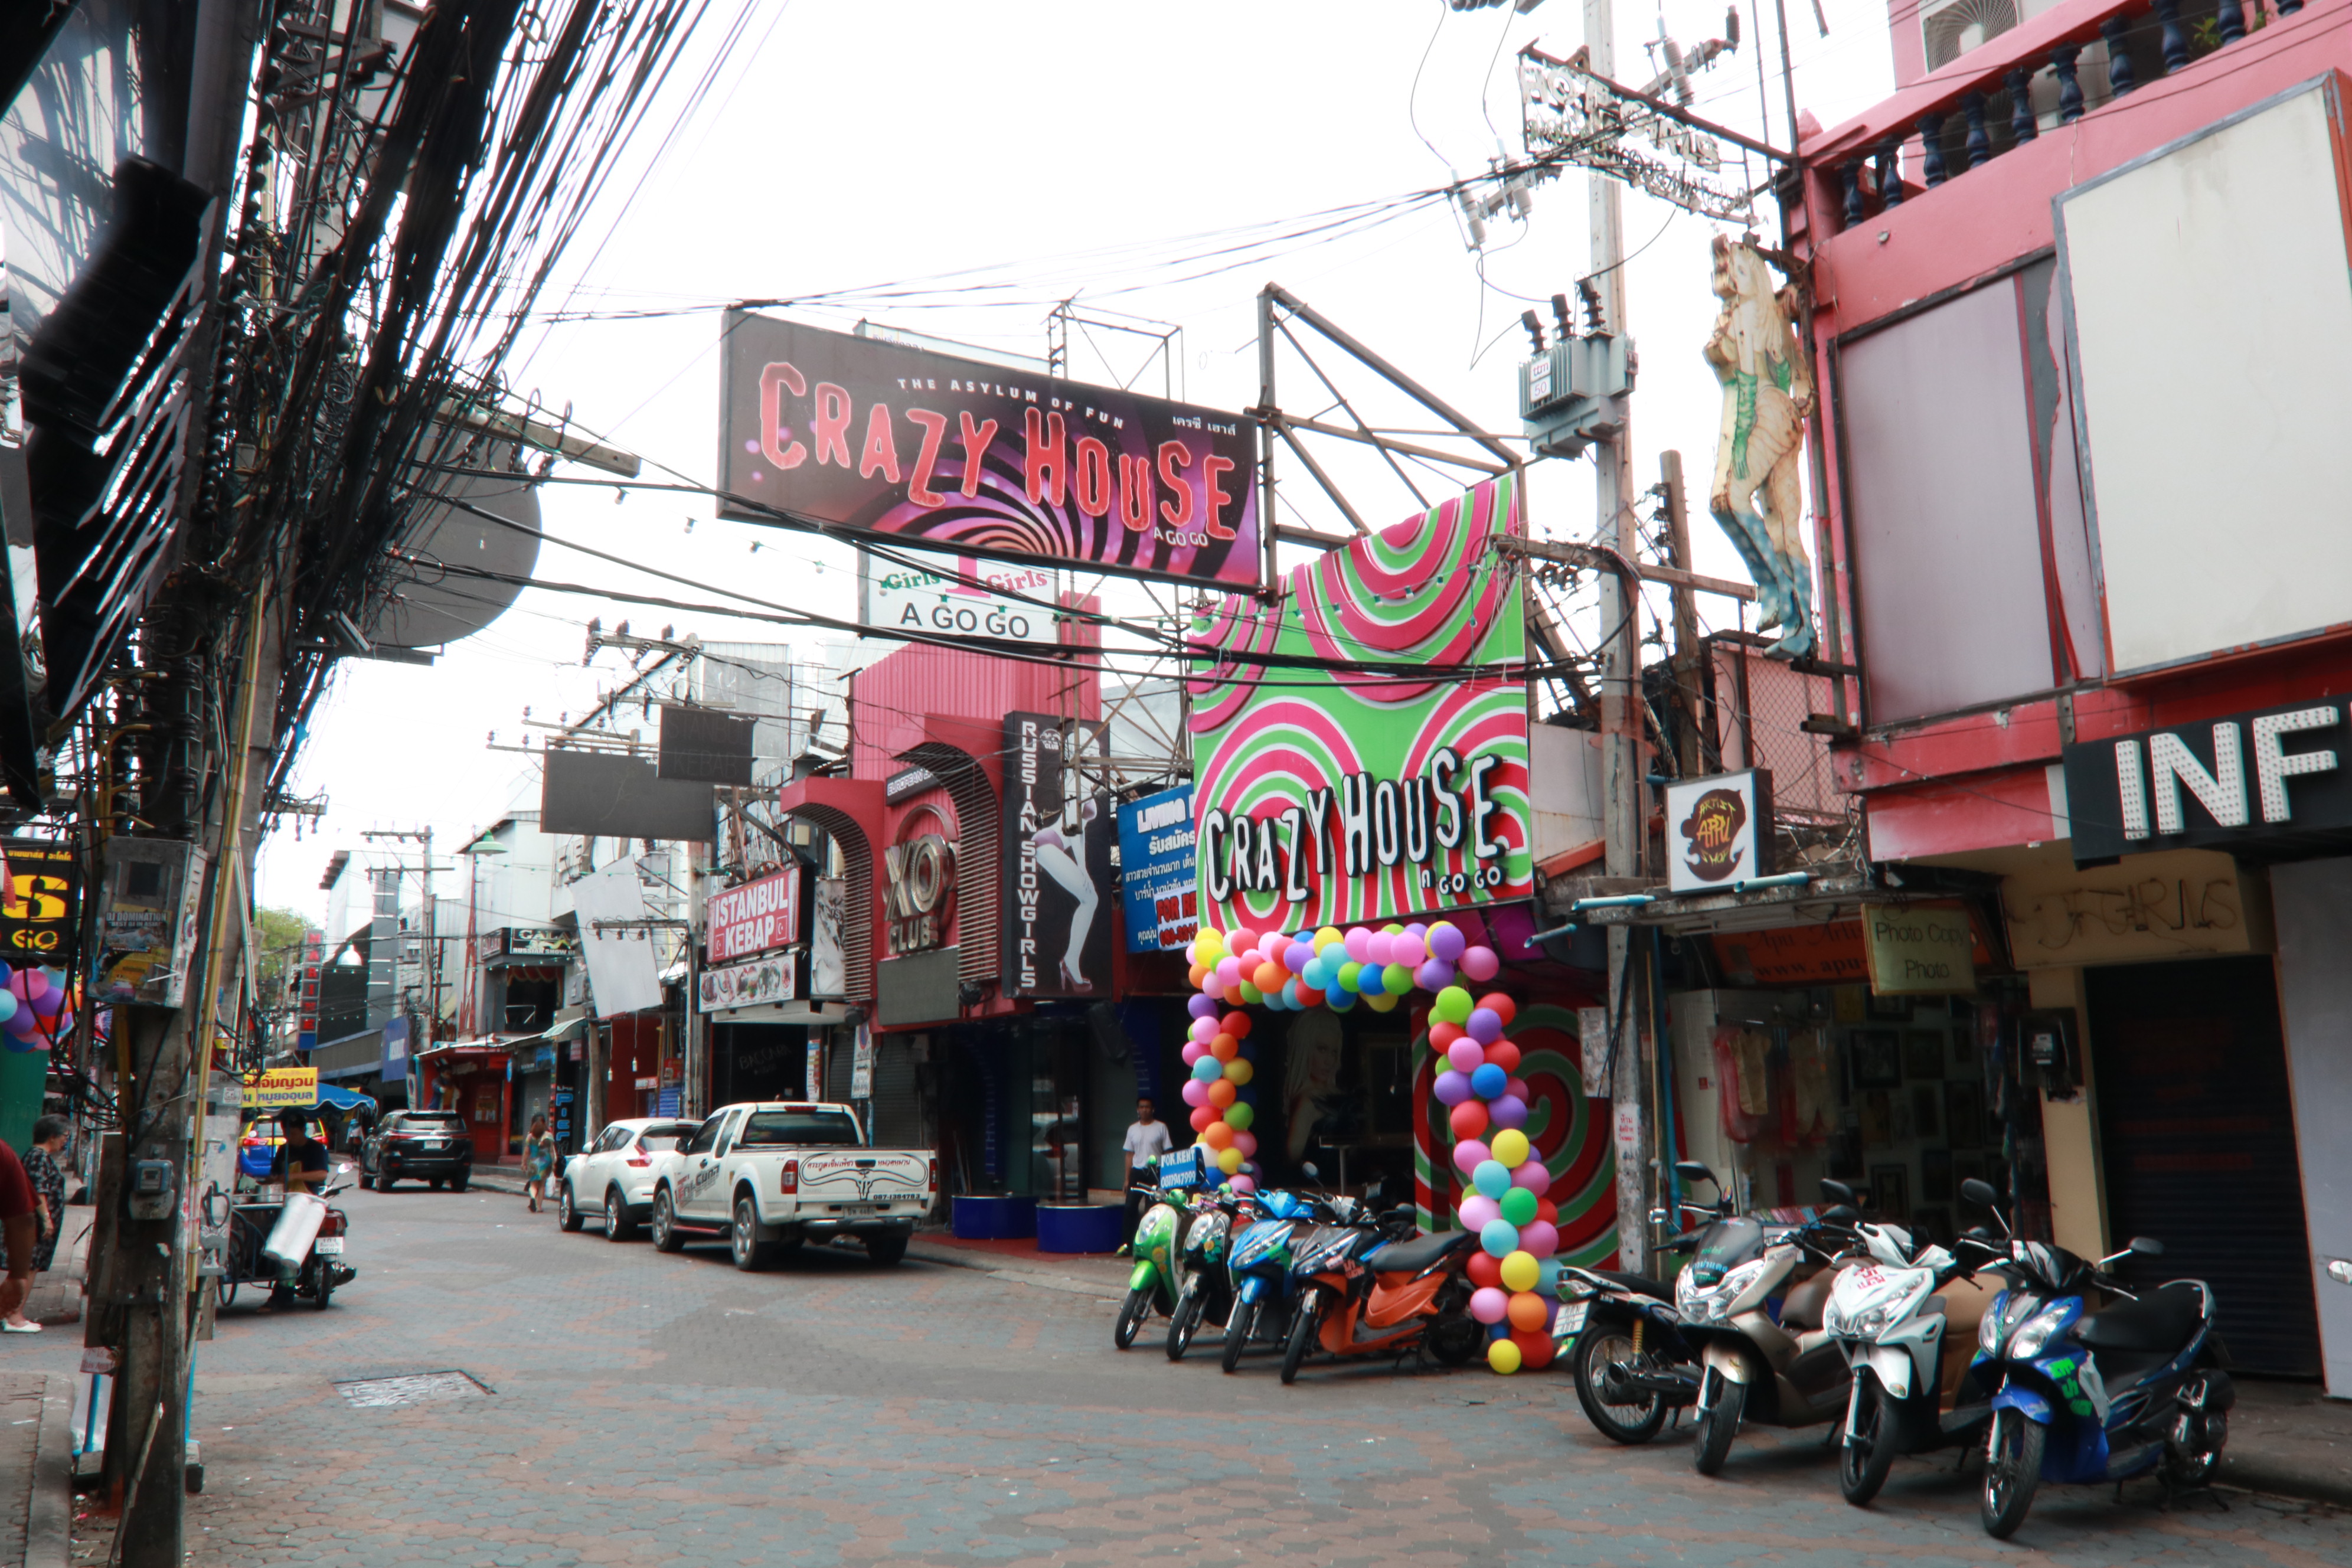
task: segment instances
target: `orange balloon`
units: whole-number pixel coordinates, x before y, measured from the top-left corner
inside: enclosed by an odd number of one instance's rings
[[[1288,976],[1286,971],[1271,960],[1260,963],[1250,979],[1261,992],[1274,993],[1281,990]]]
[[[1222,1151],[1233,1145],[1234,1135],[1234,1130],[1223,1121],[1217,1121],[1205,1127],[1201,1135],[1201,1142],[1213,1150]]]
[[[1238,1088],[1229,1080],[1221,1078],[1210,1081],[1207,1096],[1211,1105],[1222,1110],[1234,1103]]]
[[[1220,1031],[1239,1040],[1247,1038],[1253,1027],[1253,1020],[1245,1012],[1235,1011],[1222,1017],[1219,1022]]]
[[[1238,1042],[1232,1035],[1220,1033],[1210,1043],[1209,1051],[1219,1062],[1229,1062],[1235,1058],[1238,1049]]]
[[[1514,1330],[1533,1332],[1547,1327],[1549,1317],[1549,1303],[1540,1295],[1533,1291],[1523,1291],[1514,1294],[1509,1300],[1507,1310],[1508,1319]]]
[[[1188,973],[1188,984],[1192,988],[1197,989],[1209,972],[1208,967],[1196,963],[1190,967]]]

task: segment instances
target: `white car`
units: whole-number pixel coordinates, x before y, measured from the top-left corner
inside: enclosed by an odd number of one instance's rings
[[[695,1130],[692,1137],[656,1161],[652,1220],[653,1239],[659,1251],[676,1252],[693,1237],[729,1239],[738,1268],[757,1269],[807,1240],[859,1239],[877,1264],[895,1264],[903,1257],[917,1223],[937,1202],[938,1163],[928,1149],[875,1149],[852,1106],[833,1103],[751,1102],[720,1108]]]
[[[581,1230],[587,1214],[602,1211],[607,1240],[627,1240],[650,1215],[658,1158],[674,1151],[678,1140],[696,1133],[698,1121],[656,1118],[625,1120],[608,1123],[588,1150],[567,1158],[558,1181],[557,1207],[561,1227],[567,1232]]]

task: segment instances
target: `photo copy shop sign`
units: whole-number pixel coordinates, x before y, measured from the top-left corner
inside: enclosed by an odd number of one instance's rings
[[[2062,757],[2074,855],[2078,862],[2158,849],[2207,847],[2243,854],[2305,840],[2352,839],[2352,777],[2346,773],[2345,753],[2352,744],[2343,702],[2325,701],[2264,710],[2066,745]]]
[[[1260,553],[1254,431],[1237,416],[734,310],[726,316],[722,354],[720,515],[756,521],[797,521],[884,534],[934,551],[1226,584],[1255,584]]]

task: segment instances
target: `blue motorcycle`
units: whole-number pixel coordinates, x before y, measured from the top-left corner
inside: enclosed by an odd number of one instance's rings
[[[1248,1226],[1232,1241],[1226,1264],[1234,1300],[1226,1325],[1221,1362],[1223,1372],[1234,1373],[1253,1337],[1280,1343],[1286,1336],[1298,1285],[1292,1269],[1296,1242],[1320,1224],[1336,1223],[1337,1216],[1318,1200],[1286,1192],[1263,1194],[1260,1203],[1267,1216]]]
[[[2176,1280],[2135,1295],[2105,1270],[2130,1256],[2160,1257],[2160,1243],[2136,1237],[2125,1250],[2092,1263],[2049,1243],[2015,1241],[2013,1236],[1989,1268],[2016,1282],[1995,1300],[1983,1320],[1970,1374],[1992,1393],[1981,1498],[1981,1521],[1990,1536],[2007,1540],[2022,1523],[2039,1485],[2116,1482],[2155,1472],[2170,1492],[2209,1485],[2227,1439],[2227,1413],[2235,1402],[2211,1290],[2202,1280]],[[1987,1184],[1973,1179],[1961,1184],[1962,1197],[1992,1210],[1998,1196]],[[2087,1311],[2086,1294],[2094,1289],[2126,1298],[2096,1312]]]

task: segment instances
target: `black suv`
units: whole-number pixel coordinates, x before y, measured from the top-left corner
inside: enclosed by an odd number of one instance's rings
[[[389,1113],[361,1146],[359,1181],[361,1187],[386,1193],[400,1179],[422,1179],[436,1190],[465,1191],[470,1179],[473,1150],[468,1125],[456,1111],[404,1110]]]

